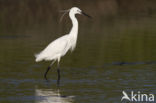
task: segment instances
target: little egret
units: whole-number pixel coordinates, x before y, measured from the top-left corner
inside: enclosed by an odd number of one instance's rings
[[[69,16],[72,22],[72,26],[73,25],[69,34],[67,34],[55,40],[48,45],[44,50],[39,53],[35,55],[36,59],[36,62],[42,61],[43,60],[48,61],[52,61],[52,62],[48,67],[44,75],[44,77],[47,81],[47,74],[54,62],[56,61],[58,62],[58,66],[57,71],[58,75],[57,84],[59,84],[60,78],[60,73],[59,64],[61,57],[65,55],[69,49],[70,50],[73,51],[75,49],[77,40],[78,30],[78,22],[75,16],[77,14],[82,14],[90,18],[91,18],[90,16],[83,12],[77,7],[72,7],[71,9],[67,10],[65,10],[65,12],[69,12]]]

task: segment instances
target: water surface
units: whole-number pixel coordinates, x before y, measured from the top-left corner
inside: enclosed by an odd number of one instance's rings
[[[66,56],[61,59],[61,83],[59,88],[56,84],[57,76],[56,66],[55,64],[48,74],[49,81],[48,83],[43,79],[43,75],[50,62],[45,62],[35,63],[35,59],[34,54],[40,51],[49,43],[69,30],[70,26],[67,24],[65,29],[51,28],[43,29],[42,33],[38,34],[34,30],[34,33],[28,30],[27,33],[22,34],[1,33],[0,36],[0,83],[0,102],[3,103],[46,103],[48,102],[53,103],[120,103],[123,90],[130,92],[131,90],[136,91],[140,91],[143,93],[151,93],[156,94],[156,81],[155,76],[156,72],[155,67],[156,69],[156,26],[156,22],[155,15],[151,16],[147,16],[131,17],[120,16],[110,19],[102,18],[100,23],[96,23],[96,17],[94,21],[86,21],[88,19],[82,18],[80,20],[80,24],[78,40],[77,47],[73,53],[68,52]],[[56,27],[61,24],[56,23]],[[45,31],[49,29],[49,32]],[[81,23],[85,22],[85,24]]]

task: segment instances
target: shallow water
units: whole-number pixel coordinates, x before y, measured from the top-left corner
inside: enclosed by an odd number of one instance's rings
[[[155,16],[152,17],[148,17],[132,18],[121,17],[115,18],[111,21],[103,22],[99,25],[91,26],[85,27],[87,28],[82,28],[80,23],[80,28],[77,46],[74,52],[72,53],[69,52],[66,56],[61,59],[61,76],[60,87],[57,87],[56,83],[57,77],[56,65],[55,64],[48,74],[49,82],[47,82],[43,79],[43,75],[46,69],[50,62],[45,62],[35,63],[34,58],[35,60],[34,54],[40,51],[49,43],[53,40],[60,36],[53,33],[50,35],[38,35],[28,34],[22,35],[14,34],[16,35],[4,34],[0,34],[0,70],[0,103],[33,103],[48,103],[46,102],[55,103],[120,103],[121,101],[122,91],[124,90],[128,92],[133,91],[139,91],[142,93],[151,93],[156,94],[156,80],[155,76],[156,72],[155,70],[156,66],[156,46],[155,48],[156,40],[156,21]]]

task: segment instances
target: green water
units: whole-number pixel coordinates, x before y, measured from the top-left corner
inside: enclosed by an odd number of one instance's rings
[[[40,51],[55,39],[66,33],[70,30],[71,24],[65,22],[65,20],[61,24],[54,22],[50,22],[51,24],[55,23],[57,27],[53,26],[44,25],[40,28],[37,26],[33,28],[25,28],[23,33],[21,29],[17,32],[1,32],[0,37],[0,103],[49,103],[69,103],[120,103],[123,90],[130,92],[131,91],[140,91],[143,93],[151,93],[156,94],[156,81],[155,77],[156,71],[156,27],[156,15],[150,16],[137,16],[139,17],[120,16],[109,19],[107,18],[101,18],[101,21],[96,22],[97,18],[89,20],[84,17],[79,16],[80,21],[77,47],[73,53],[68,52],[61,60],[60,66],[61,70],[61,76],[60,87],[57,87],[56,83],[57,77],[56,65],[55,64],[48,74],[49,81],[48,83],[43,79],[43,75],[50,62],[44,62],[36,63],[35,60],[34,54]]]

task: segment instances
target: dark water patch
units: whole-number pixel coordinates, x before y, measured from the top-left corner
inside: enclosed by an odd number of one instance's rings
[[[42,84],[40,83],[45,84],[46,84],[46,81],[43,79],[0,79],[1,84],[2,83],[6,83],[10,85],[18,86],[24,83],[25,84],[33,84],[31,83],[36,84]],[[52,81],[50,82],[55,82],[53,81]]]
[[[106,63],[102,66],[106,66],[110,65],[108,66],[116,65],[120,66],[129,65],[143,65],[148,64],[146,65],[156,64],[156,61],[146,61],[148,62],[144,61],[146,62],[114,62],[110,63]]]
[[[3,97],[2,99],[0,96],[0,101],[5,101],[14,102],[18,102],[16,101],[21,102],[19,101],[23,102],[22,101],[24,102],[31,101],[35,100],[35,96],[33,95],[31,96],[9,96],[5,98]]]

